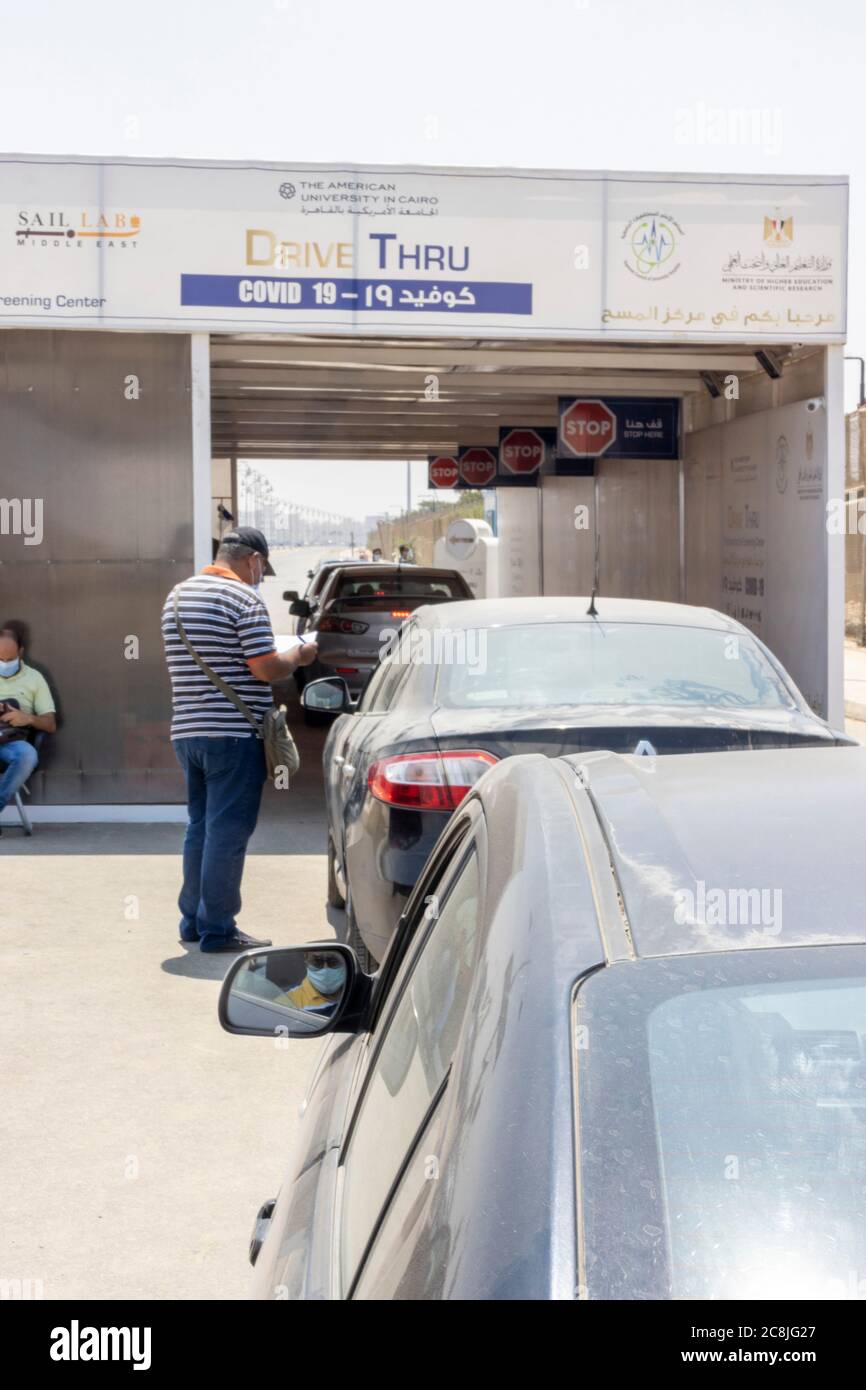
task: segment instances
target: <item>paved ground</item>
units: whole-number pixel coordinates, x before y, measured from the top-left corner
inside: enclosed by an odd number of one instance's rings
[[[294,1041],[281,1050],[268,1040],[236,1038],[221,1032],[216,1019],[216,1000],[225,964],[176,944],[176,906],[182,827],[174,825],[39,826],[30,841],[9,830],[0,843],[4,887],[0,899],[0,1027],[4,1104],[0,1147],[0,1279],[41,1279],[46,1297],[239,1299],[248,1291],[247,1244],[256,1208],[279,1187],[295,1134],[297,1112],[319,1043]],[[324,731],[306,730],[296,711],[291,722],[301,745],[302,771],[290,793],[268,792],[246,870],[241,925],[285,945],[344,932],[343,913],[327,912],[320,760]],[[291,630],[280,595],[284,587],[303,588],[310,552],[276,556],[280,574],[265,586],[279,630]],[[850,670],[866,687],[866,654],[857,648]],[[849,732],[866,744],[866,722],[848,721]]]
[[[42,1279],[45,1297],[239,1299],[248,1291],[247,1245],[256,1209],[278,1189],[294,1136],[299,1105],[319,1043],[294,1041],[280,1050],[269,1040],[231,1037],[218,1027],[215,1005],[226,962],[176,944],[176,901],[183,827],[174,825],[38,826],[31,841],[8,829],[0,842],[4,892],[0,896],[0,1028],[4,1105],[0,1144],[0,1279]],[[286,945],[343,933],[343,914],[326,910],[321,758],[324,730],[306,730],[296,712],[291,724],[301,746],[302,770],[290,792],[267,791],[262,819],[249,849],[241,926]],[[284,564],[267,590],[279,592],[293,577]]]

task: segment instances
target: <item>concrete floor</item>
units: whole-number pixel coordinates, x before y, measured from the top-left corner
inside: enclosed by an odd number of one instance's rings
[[[271,1040],[232,1037],[220,1029],[215,1012],[226,961],[177,944],[176,906],[182,827],[167,825],[38,827],[32,841],[6,830],[2,842],[4,891],[0,899],[0,1048],[3,1058],[4,1119],[0,1135],[0,1278],[41,1279],[46,1298],[239,1299],[248,1289],[247,1245],[257,1207],[278,1190],[294,1136],[298,1111],[319,1041],[293,1041],[279,1049]],[[326,910],[322,799],[299,787],[286,794],[268,789],[268,801],[247,861],[241,927],[288,945],[342,933],[342,914]],[[317,777],[323,733],[316,729],[299,736],[306,782]]]
[[[215,1005],[228,961],[177,944],[177,902],[183,826],[170,824],[38,826],[29,841],[14,827],[0,839],[3,890],[0,896],[0,1053],[3,1059],[3,1121],[0,1136],[0,1279],[40,1280],[46,1299],[243,1299],[249,1288],[248,1242],[258,1206],[277,1191],[289,1159],[301,1102],[320,1042],[294,1040],[279,1048],[272,1040],[232,1037],[219,1028]],[[241,928],[284,945],[343,934],[343,914],[326,909],[325,819],[321,788],[321,752],[326,730],[306,730],[295,707],[290,721],[301,751],[301,772],[288,793],[267,788],[262,816],[251,845],[244,880]],[[268,583],[270,600],[287,579]]]

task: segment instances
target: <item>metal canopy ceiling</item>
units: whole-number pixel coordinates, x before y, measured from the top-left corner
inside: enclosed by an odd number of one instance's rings
[[[735,373],[742,378],[759,373],[754,347],[722,345],[631,345],[566,341],[530,342],[321,337],[237,335],[211,337],[212,448],[214,457],[398,459],[423,458],[434,452],[449,453],[464,444],[497,444],[500,424],[555,425],[557,396],[572,393],[678,395],[704,391],[700,372]],[[775,347],[772,352],[784,362],[799,356],[798,350]]]

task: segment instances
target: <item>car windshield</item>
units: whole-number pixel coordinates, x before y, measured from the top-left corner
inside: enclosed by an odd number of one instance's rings
[[[456,659],[440,665],[438,700],[445,707],[533,707],[553,705],[657,705],[723,707],[733,709],[793,709],[797,706],[773,666],[752,638],[742,634],[676,625],[595,622],[493,627],[465,633],[466,641],[455,646]]]
[[[467,593],[460,580],[455,577],[443,575],[423,575],[411,570],[373,574],[365,573],[342,577],[336,583],[330,599],[342,602],[367,598],[387,598],[460,599],[465,598]]]
[[[769,950],[624,963],[595,973],[577,990],[575,1024],[581,1164],[583,1281],[590,1298],[863,1298],[866,1238],[866,948],[850,946]]]

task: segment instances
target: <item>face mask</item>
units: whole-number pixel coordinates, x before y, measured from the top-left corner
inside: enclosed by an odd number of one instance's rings
[[[308,969],[308,977],[318,992],[326,996],[338,993],[344,984],[345,978],[345,968],[342,964],[335,967],[327,967],[319,969]]]
[[[20,659],[17,658],[10,661],[0,661],[0,677],[11,677],[18,673],[20,666]]]

